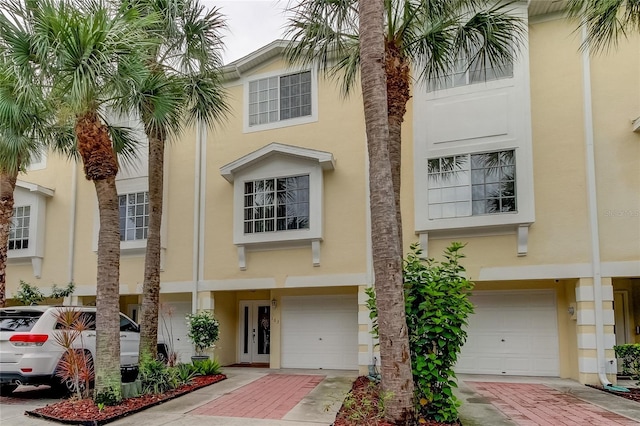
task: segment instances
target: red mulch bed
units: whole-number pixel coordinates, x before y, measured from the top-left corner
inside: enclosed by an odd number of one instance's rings
[[[66,424],[98,425],[102,425],[170,400],[185,394],[220,381],[226,379],[226,375],[218,374],[219,375],[199,376],[195,377],[191,383],[169,391],[163,394],[151,395],[144,395],[137,397],[125,399],[118,405],[112,406],[105,406],[101,411],[92,399],[69,399],[30,411],[26,411],[25,414]]]
[[[379,399],[380,385],[371,381],[370,379],[364,376],[360,376],[354,382],[349,396],[345,399],[349,401],[346,405],[344,402],[337,414],[333,426],[394,426],[393,424],[382,419],[377,409]],[[452,424],[439,422],[434,420],[424,420],[418,425],[433,426],[450,426],[459,425],[459,423]]]
[[[609,393],[626,399],[640,403],[640,388],[629,388],[629,392],[617,392],[612,390],[606,389],[602,386],[598,385],[587,385],[587,386]]]

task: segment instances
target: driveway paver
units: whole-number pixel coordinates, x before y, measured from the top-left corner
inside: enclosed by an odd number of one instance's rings
[[[312,390],[326,378],[321,375],[297,375],[269,374],[226,395],[201,406],[191,412],[192,415],[202,415],[268,419],[281,419],[290,411]]]
[[[537,383],[474,382],[466,379],[465,383],[481,395],[489,399],[490,403],[517,425],[526,426],[534,425],[549,426],[560,426],[609,425],[614,426],[625,425],[638,425],[639,423],[634,420],[612,412],[593,404],[580,399],[571,394]]]

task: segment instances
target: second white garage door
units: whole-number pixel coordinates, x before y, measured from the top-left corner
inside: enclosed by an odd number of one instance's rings
[[[282,347],[281,363],[283,368],[291,368],[358,369],[358,310],[357,295],[337,295],[335,296],[291,296],[282,298],[282,317],[281,321]]]
[[[462,349],[455,371],[459,373],[512,375],[559,376],[559,366],[557,314],[554,290],[534,291],[523,291],[510,292],[494,291],[476,292],[471,299],[475,306],[475,313],[469,318],[468,339]]]

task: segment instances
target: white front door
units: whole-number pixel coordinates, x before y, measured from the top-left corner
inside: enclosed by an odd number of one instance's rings
[[[239,314],[239,350],[241,363],[268,363],[270,359],[270,323],[271,317],[270,313],[271,305],[269,300],[262,300],[260,301],[240,301]]]

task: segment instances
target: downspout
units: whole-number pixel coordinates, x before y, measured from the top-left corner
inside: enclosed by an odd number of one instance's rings
[[[200,192],[199,197],[199,218],[198,241],[199,245],[198,250],[198,284],[204,280],[204,259],[205,251],[204,247],[205,241],[205,228],[206,222],[205,218],[206,198],[206,186],[207,178],[206,174],[207,144],[207,125],[201,122],[200,129],[200,179],[199,188]]]
[[[588,212],[590,225],[592,274],[594,287],[595,320],[596,340],[596,356],[599,380],[605,388],[616,388],[616,390],[627,390],[613,386],[606,376],[606,366],[602,285],[598,214],[596,187],[595,152],[594,145],[592,100],[590,66],[590,52],[587,40],[587,28],[583,21],[582,26],[582,58],[584,109],[584,122],[586,158]]]
[[[196,313],[198,300],[198,288],[200,265],[200,223],[201,219],[200,210],[200,194],[201,178],[200,174],[202,162],[202,125],[200,121],[197,121],[196,126],[194,178],[194,201],[193,212],[194,216],[193,239],[193,250],[192,273],[193,284],[192,295],[192,313]]]
[[[75,238],[76,224],[77,202],[77,162],[73,161],[71,172],[72,173],[71,180],[71,200],[69,221],[70,225],[69,230],[69,247],[68,251],[69,255],[68,268],[68,283],[74,282],[75,256]],[[72,305],[73,296],[69,296],[64,302],[66,304]]]

